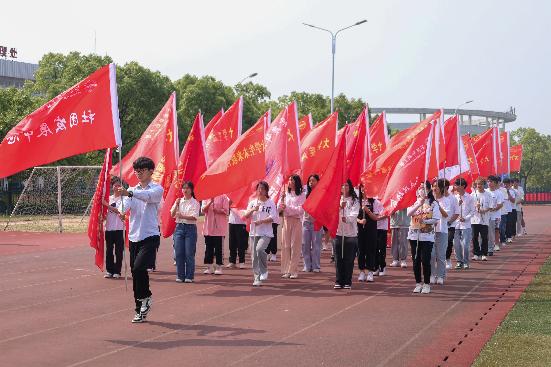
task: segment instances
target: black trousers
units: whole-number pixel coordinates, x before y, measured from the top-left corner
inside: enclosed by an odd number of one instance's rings
[[[416,283],[423,283],[428,284],[430,283],[431,269],[431,254],[433,246],[433,242],[423,241],[410,240],[411,251],[413,262],[413,267]],[[423,278],[421,275],[422,272]]]
[[[344,255],[343,257],[342,236],[337,236],[334,241],[334,250],[336,274],[336,279],[335,283],[343,286],[352,284],[352,277],[354,265],[354,260],[356,255],[358,243],[357,237],[344,237]]]
[[[455,231],[455,227],[448,227],[448,243],[446,253],[446,260],[450,260],[453,248],[454,237]]]
[[[105,231],[106,255],[106,272],[113,274],[121,274],[122,263],[123,259],[124,243],[123,230],[114,230],[112,231]]]
[[[134,242],[130,241],[130,263],[132,275],[134,296],[136,304],[136,312],[139,312],[141,305],[141,300],[152,295],[149,284],[149,276],[147,269],[151,263],[155,259],[155,255],[160,241],[160,236],[150,236],[139,242]]]
[[[277,252],[277,237],[278,229],[277,231],[278,225],[279,224],[273,223],[272,222],[273,233],[274,231],[274,236],[271,238],[269,243],[265,251],[268,254],[274,254],[274,256]]]
[[[205,249],[204,264],[213,264],[214,257],[216,257],[216,265],[223,265],[223,253],[222,255],[223,236],[204,236],[205,240]]]
[[[377,244],[377,234],[376,230],[368,228],[367,229],[361,225],[358,225],[358,236],[357,241],[358,251],[358,268],[361,270],[375,271],[376,258]]]
[[[386,259],[387,237],[387,230],[377,229],[377,241],[376,258],[375,269],[382,271],[386,266]]]
[[[244,263],[246,251],[248,247],[248,234],[245,224],[229,224],[229,252],[230,250],[229,262],[235,265],[237,256],[239,256],[239,263]]]
[[[506,236],[507,238],[511,238],[515,236],[516,236],[516,230],[517,216],[517,212],[514,208],[510,213],[507,214],[507,219]]]
[[[483,256],[481,255],[488,256],[488,225],[476,224],[472,224],[472,230],[473,254],[477,256]],[[480,246],[479,239],[479,235],[481,238],[481,244]]]

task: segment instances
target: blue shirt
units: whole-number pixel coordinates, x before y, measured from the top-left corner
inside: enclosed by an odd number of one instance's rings
[[[163,193],[163,187],[155,183],[151,182],[143,189],[139,184],[134,187],[129,188],[128,191],[132,191],[133,195],[131,198],[127,197],[124,198],[124,214],[130,210],[129,229],[129,240],[133,242],[139,242],[150,236],[160,235],[159,229],[158,212]],[[122,207],[118,208],[122,213]]]

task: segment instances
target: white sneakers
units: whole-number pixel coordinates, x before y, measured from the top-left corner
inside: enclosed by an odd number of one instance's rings
[[[239,267],[240,269],[244,269],[245,267],[245,263],[239,263]]]
[[[182,283],[185,281],[179,278],[176,278],[176,282],[178,283]]]
[[[259,277],[260,281],[264,281],[268,279],[268,271],[265,271],[267,272],[261,274]]]
[[[481,258],[482,261],[487,261],[487,258],[484,254]]]
[[[320,269],[316,269],[318,268],[314,269],[313,270],[314,273],[319,273],[320,271]]]
[[[262,282],[260,279],[261,278],[255,278],[254,283],[253,281],[253,286],[257,287],[261,286]]]
[[[379,270],[377,270],[373,272],[374,277],[375,276],[379,276]]]
[[[389,266],[392,267],[398,267],[399,265],[399,261],[397,260],[393,260]]]
[[[365,272],[361,271],[358,277],[358,281],[361,282],[366,281],[366,276]]]
[[[384,276],[386,274],[385,269],[387,268],[384,268],[380,270],[378,275],[380,276]]]
[[[444,283],[444,278],[438,277],[436,279],[436,284],[441,285],[445,284]]]
[[[207,267],[203,273],[204,274],[211,274],[215,271],[214,270],[212,265],[207,265]]]
[[[289,278],[290,276],[290,274],[289,273],[285,273],[280,277],[285,278]]]
[[[366,280],[368,282],[373,282],[374,280],[374,276],[373,272],[368,272]]]
[[[478,255],[474,255],[472,258],[472,260],[478,261],[480,259]]]
[[[494,251],[500,251],[500,246],[496,243],[494,246]]]
[[[508,238],[507,241],[507,243],[512,243],[512,241],[513,243],[512,238]]]
[[[402,268],[407,268],[407,262],[405,261],[401,261],[400,266]]]
[[[236,264],[235,266],[235,263],[231,263],[231,262],[225,266],[227,267],[225,268],[235,268]]]
[[[417,283],[413,291],[413,293],[421,293],[422,287],[423,289],[423,284],[421,283]]]
[[[428,284],[424,284],[421,291],[422,294],[426,294],[430,293],[430,285]]]
[[[448,270],[452,268],[452,266],[451,259],[447,260],[446,261],[446,269],[448,269]]]
[[[277,261],[277,258],[275,254],[271,254],[270,256],[269,254],[269,261],[273,262]]]
[[[288,277],[291,279],[297,279],[298,278],[298,274],[292,274]]]
[[[106,272],[104,276],[104,278],[112,278],[113,276],[114,275],[108,272]]]
[[[223,274],[222,271],[222,266],[218,265],[217,264],[216,269],[214,272],[215,275],[219,275]]]
[[[436,276],[432,275],[430,277],[430,284],[435,284],[436,282]]]

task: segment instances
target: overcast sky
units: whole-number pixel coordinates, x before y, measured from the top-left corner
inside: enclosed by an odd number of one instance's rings
[[[0,45],[19,49],[19,61],[37,62],[44,53],[78,51],[85,53],[94,52],[94,30],[97,34],[97,53],[110,55],[118,64],[134,60],[175,80],[187,73],[213,76],[229,84],[234,84],[253,71],[259,74],[253,81],[266,85],[274,97],[296,90],[330,95],[331,47],[329,34],[303,26],[304,22],[335,30],[366,18],[369,22],[340,33],[337,42],[335,92],[366,100],[374,107],[454,107],[466,100],[475,99],[469,108],[502,112],[516,106],[517,121],[507,127],[531,126],[547,134],[551,134],[548,110],[551,106],[551,1],[526,0],[520,1],[452,0],[413,1],[409,0],[351,1],[237,1],[97,1],[27,1],[4,1],[0,26]]]

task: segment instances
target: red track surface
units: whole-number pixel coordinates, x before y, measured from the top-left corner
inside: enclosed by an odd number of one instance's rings
[[[388,275],[368,284],[354,283],[352,291],[333,291],[333,269],[325,251],[322,274],[301,274],[297,281],[279,279],[279,263],[270,263],[270,278],[261,289],[252,288],[251,270],[226,270],[222,276],[202,275],[203,266],[198,266],[195,284],[176,284],[171,258],[171,240],[163,240],[158,263],[159,271],[152,275],[153,307],[147,324],[131,324],[133,303],[131,288],[126,293],[124,280],[106,280],[93,265],[93,251],[88,247],[85,235],[71,235],[0,232],[0,313],[0,366],[212,366],[216,365],[263,366],[469,366],[542,264],[551,252],[551,228],[546,224],[551,207],[529,207],[525,209],[530,235],[520,239],[486,263],[475,263],[469,271],[452,271],[446,286],[434,286],[431,295],[415,295],[411,293],[414,283],[411,269],[389,269]],[[203,243],[197,251],[197,264],[202,264]]]

